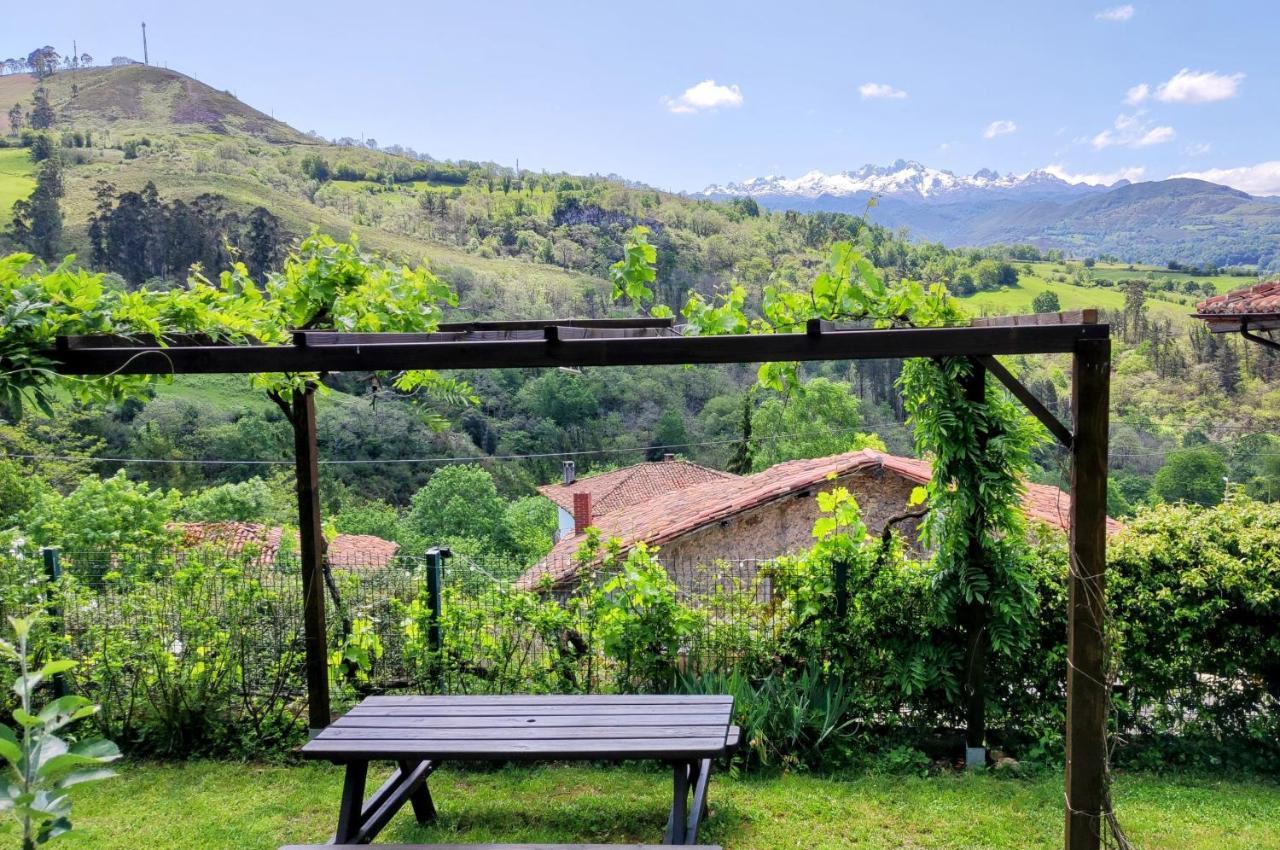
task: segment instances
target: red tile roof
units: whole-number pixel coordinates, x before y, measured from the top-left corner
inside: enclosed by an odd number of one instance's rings
[[[283,534],[283,528],[256,523],[232,522],[208,522],[204,523],[177,523],[171,527],[178,532],[181,545],[186,548],[211,547],[234,557],[251,554],[255,564],[272,565],[279,556]],[[331,566],[347,569],[377,569],[389,565],[399,548],[398,543],[370,535],[339,534],[328,544],[326,553]],[[292,548],[297,551],[299,543],[295,534]]]
[[[702,527],[825,482],[830,476],[841,476],[860,470],[883,469],[922,485],[931,479],[931,465],[926,461],[895,456],[868,449],[823,458],[785,462],[750,476],[714,481],[677,490],[633,507],[597,515],[593,524],[605,538],[619,538],[626,549],[640,542],[658,546]],[[1070,496],[1056,487],[1027,482],[1024,489],[1023,506],[1029,516],[1064,530],[1069,527]],[[572,577],[577,569],[572,557],[587,537],[584,533],[563,537],[540,563],[529,569],[518,581],[520,587],[533,587],[548,573],[557,585]],[[1107,518],[1108,535],[1122,528],[1119,523]]]
[[[592,496],[592,511],[595,516],[601,516],[623,508],[644,503],[675,491],[712,481],[737,480],[738,476],[678,459],[642,463],[601,474],[582,478],[569,485],[560,483],[538,487],[539,492],[569,512],[573,512],[573,494],[587,492]]]
[[[1205,318],[1216,317],[1232,318],[1251,316],[1280,316],[1280,277],[1228,293],[1213,296],[1201,302],[1197,307],[1197,316]]]

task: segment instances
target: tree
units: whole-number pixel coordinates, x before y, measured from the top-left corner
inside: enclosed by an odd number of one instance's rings
[[[172,535],[167,527],[181,501],[177,491],[161,491],[130,481],[122,470],[110,478],[88,477],[66,497],[47,492],[23,516],[23,526],[40,545],[58,546],[73,556],[97,554],[149,554],[171,541]]]
[[[1095,268],[1096,263],[1096,259],[1093,257],[1086,257],[1083,261],[1083,267],[1089,269]]]
[[[255,477],[243,482],[223,484],[200,491],[185,499],[181,508],[181,514],[184,519],[201,522],[261,522],[269,515],[273,499],[272,491],[263,479]]]
[[[758,471],[788,460],[822,457],[854,450],[861,445],[856,429],[861,424],[860,402],[848,385],[819,377],[809,381],[798,391],[785,398],[774,396],[764,401],[753,415],[753,437],[752,468]]]
[[[47,45],[31,52],[27,58],[27,64],[38,78],[42,79],[51,75],[57,70],[61,57],[53,47]]]
[[[59,156],[56,151],[42,162],[35,189],[27,199],[16,202],[13,206],[12,233],[18,242],[46,261],[52,261],[60,254],[63,222],[59,199],[64,195]]]
[[[1170,503],[1187,502],[1213,507],[1222,501],[1226,484],[1225,480],[1228,471],[1224,461],[1218,453],[1208,448],[1192,448],[1173,452],[1169,454],[1163,467],[1156,473],[1153,484],[1153,491],[1162,501]]]
[[[10,129],[10,135],[17,135],[23,124],[23,113],[20,103],[15,103],[8,111],[7,116]]]
[[[752,429],[753,423],[753,393],[749,390],[744,396],[742,406],[741,438],[735,445],[733,454],[726,467],[727,472],[739,475],[749,474],[753,467]]]
[[[56,119],[56,115],[48,100],[47,92],[44,87],[40,85],[33,94],[33,105],[29,117],[30,126],[36,130],[46,130],[52,128]]]
[[[666,408],[656,422],[650,445],[646,453],[646,458],[651,461],[661,460],[666,453],[676,451],[690,442],[683,418],[679,412],[673,408]]]
[[[1038,313],[1048,313],[1057,312],[1061,310],[1060,300],[1056,292],[1052,290],[1044,290],[1033,299],[1032,308],[1033,312]]]
[[[412,496],[405,523],[420,545],[427,546],[444,543],[461,537],[490,543],[495,551],[509,549],[509,540],[504,523],[506,506],[498,492],[492,475],[482,467],[474,464],[456,464],[442,467],[433,473],[427,484]]]

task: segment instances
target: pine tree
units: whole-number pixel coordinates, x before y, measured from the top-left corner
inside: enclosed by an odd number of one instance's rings
[[[61,248],[63,220],[59,200],[63,194],[63,186],[59,158],[56,154],[44,159],[38,174],[36,188],[29,197],[14,204],[12,232],[18,242],[43,259],[51,262],[57,259]]]
[[[39,86],[33,94],[33,107],[29,117],[30,125],[33,129],[40,130],[50,129],[54,125],[56,116],[48,101],[47,93],[43,86]]]
[[[734,452],[727,465],[727,471],[739,475],[744,475],[752,472],[753,462],[753,455],[751,442],[752,432],[752,394],[749,390],[744,396],[742,411],[742,428],[740,441],[735,444]]]

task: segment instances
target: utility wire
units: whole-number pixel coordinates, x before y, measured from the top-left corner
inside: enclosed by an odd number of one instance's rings
[[[347,459],[320,460],[319,464],[336,466],[501,461],[508,461],[610,454],[623,454],[663,450],[735,444],[742,442],[742,437],[719,440],[676,444],[603,449],[498,455],[477,455],[424,458]],[[98,463],[128,463],[182,465],[292,465],[295,461],[291,459],[204,459],[144,458],[6,453],[0,457],[6,459],[91,462]],[[822,433],[833,434],[864,432],[871,429],[903,424],[892,422],[866,423],[858,427],[839,429],[824,429]],[[753,443],[807,436],[813,432],[751,436],[748,441]]]

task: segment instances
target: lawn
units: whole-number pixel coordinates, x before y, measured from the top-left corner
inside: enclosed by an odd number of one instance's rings
[[[0,221],[7,226],[10,212],[14,203],[29,196],[35,185],[34,170],[28,151],[24,148],[0,148]]]
[[[712,814],[700,838],[735,850],[753,848],[1060,848],[1062,792],[1060,773],[1019,780],[988,775],[920,777],[861,775],[843,781],[798,775],[737,780],[721,773],[712,780]],[[101,850],[188,848],[262,850],[297,841],[323,842],[333,829],[341,782],[340,770],[328,765],[278,766],[194,762],[174,765],[125,764],[120,778],[74,789],[76,834],[58,841],[62,847]],[[610,843],[659,839],[669,798],[668,774],[636,765],[617,768],[562,766],[511,767],[493,771],[456,770],[446,766],[431,781],[442,820],[430,828],[417,828],[406,810],[380,835],[380,842],[593,841]],[[1120,776],[1114,791],[1121,820],[1138,847],[1166,850],[1262,850],[1280,847],[1280,786],[1213,779],[1173,779],[1142,774]]]

